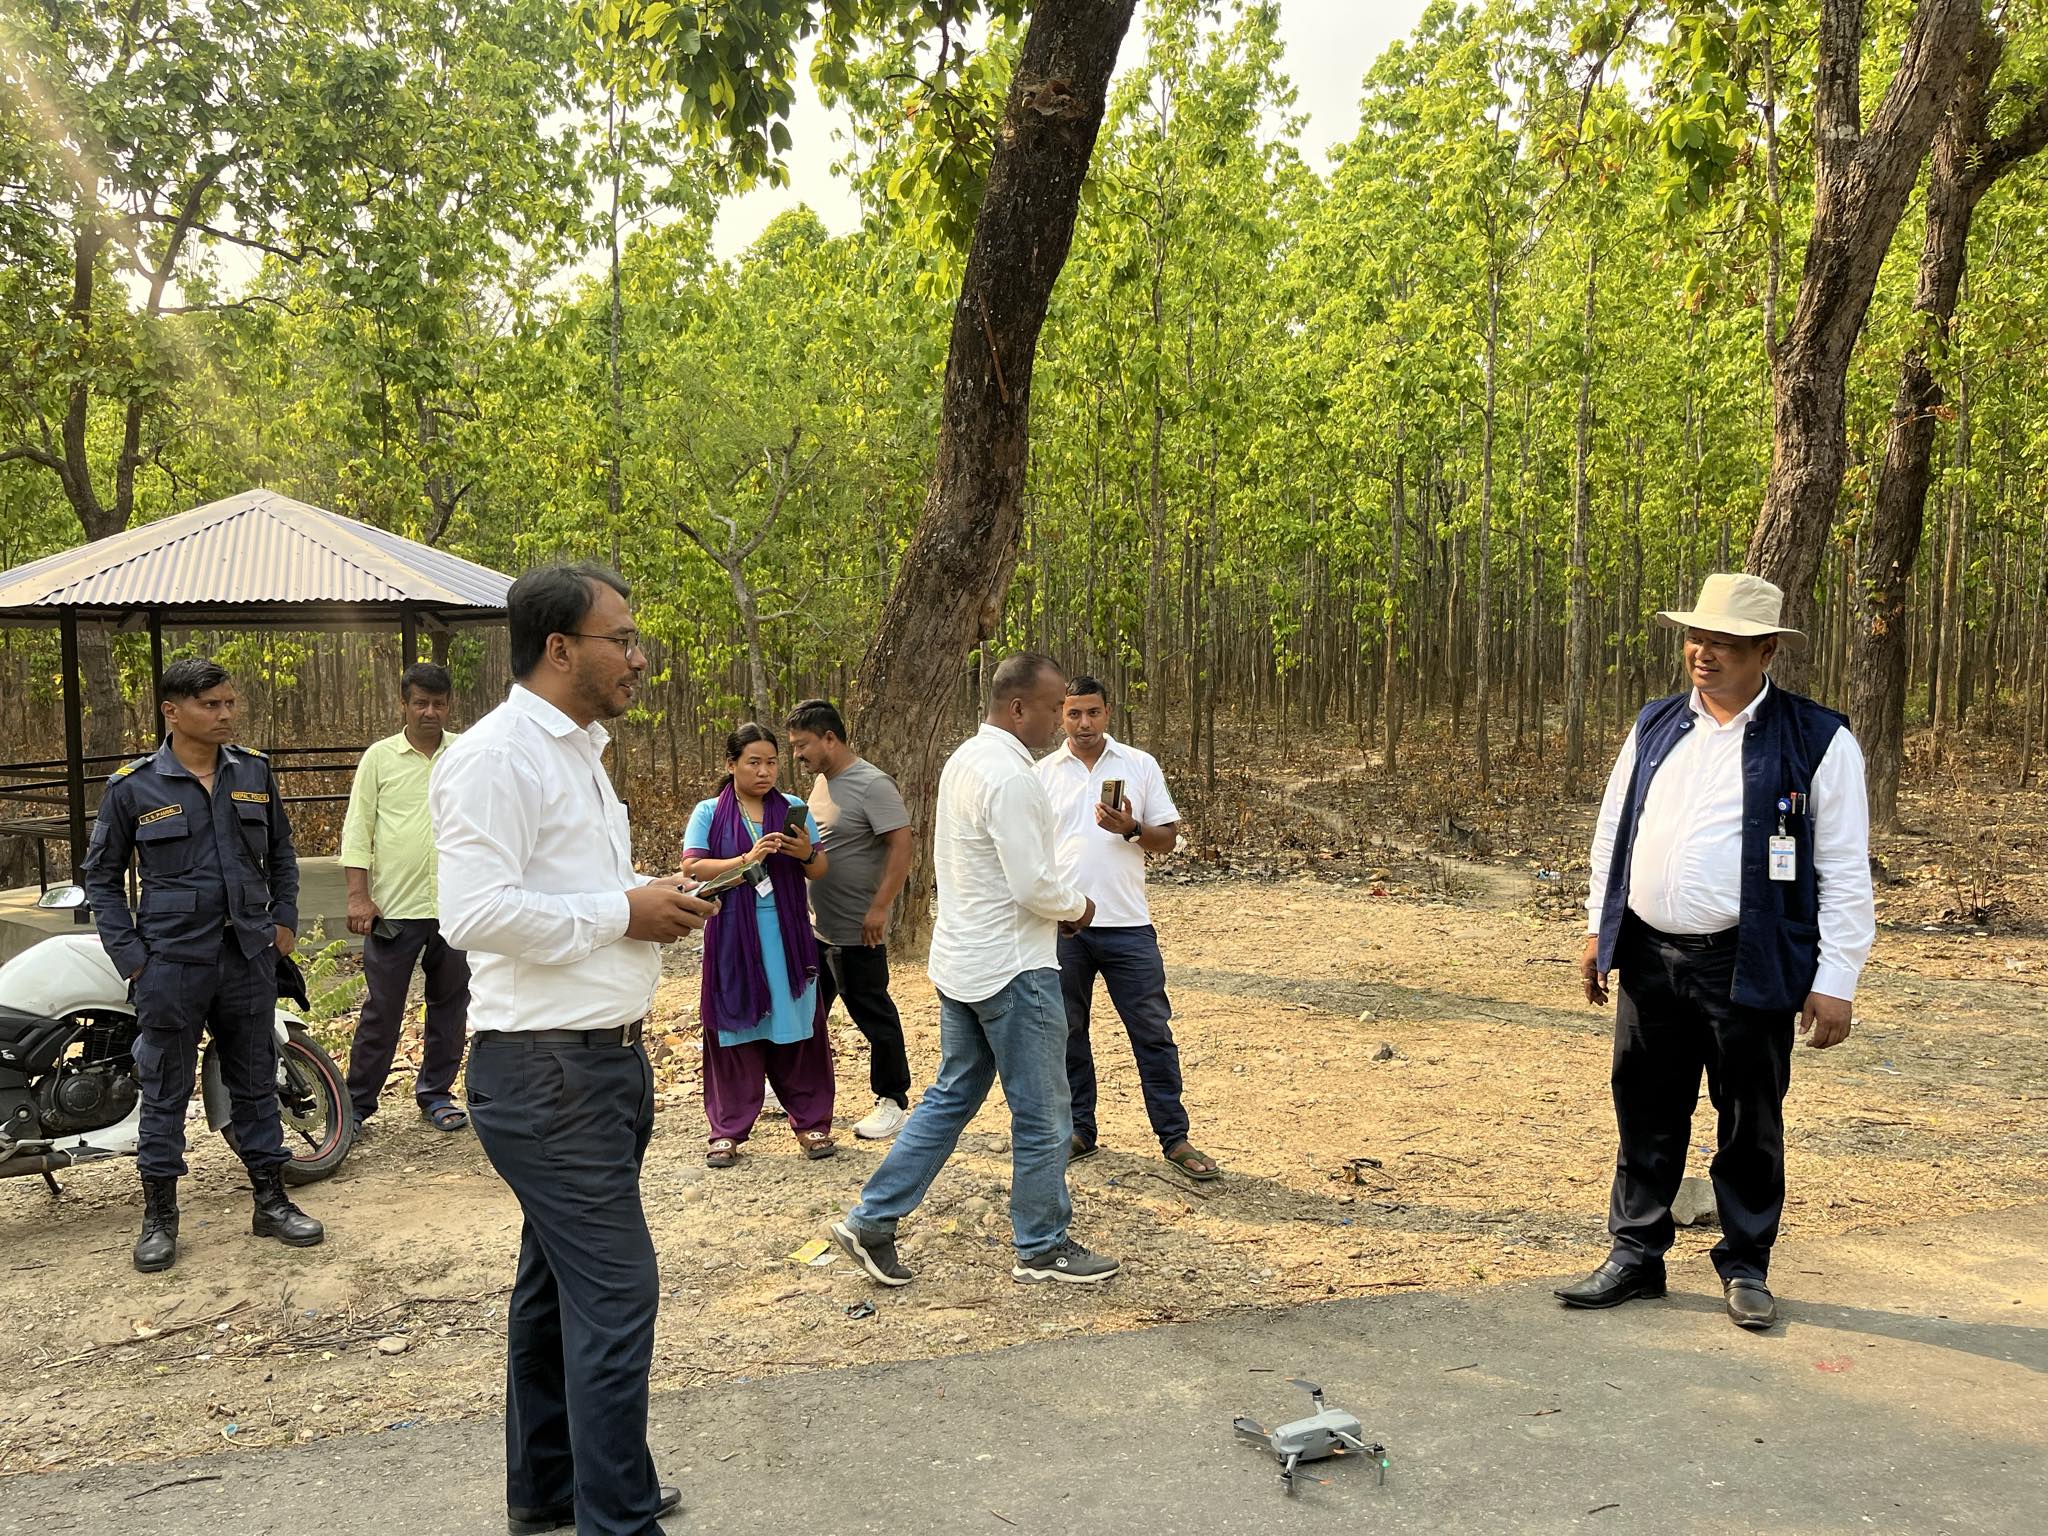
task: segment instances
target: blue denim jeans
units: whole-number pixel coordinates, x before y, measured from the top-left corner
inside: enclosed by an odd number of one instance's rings
[[[865,1186],[847,1221],[857,1231],[893,1239],[899,1221],[918,1207],[999,1075],[1011,1112],[1012,1180],[1010,1211],[1018,1253],[1035,1256],[1065,1239],[1073,1212],[1066,1182],[1071,1118],[1065,1058],[1067,1028],[1057,970],[1024,971],[994,996],[970,1004],[941,995],[941,1060],[938,1073]]]

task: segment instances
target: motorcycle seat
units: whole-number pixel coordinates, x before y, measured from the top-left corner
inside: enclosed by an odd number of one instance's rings
[[[0,1004],[0,1036],[13,1036],[33,1030],[39,1030],[58,1025],[59,1021],[37,1014]]]

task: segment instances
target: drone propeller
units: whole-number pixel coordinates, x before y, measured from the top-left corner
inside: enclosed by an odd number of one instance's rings
[[[1271,1432],[1261,1423],[1248,1417],[1239,1416],[1233,1422],[1234,1431],[1240,1436],[1270,1448]]]
[[[1288,1384],[1316,1396],[1320,1396],[1323,1391],[1322,1387],[1318,1384],[1303,1378],[1288,1378]]]

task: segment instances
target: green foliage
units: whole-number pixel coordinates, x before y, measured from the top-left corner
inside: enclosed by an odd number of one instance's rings
[[[654,0],[244,4],[149,0],[139,12],[70,0],[16,23],[0,71],[0,456],[0,563],[22,562],[80,536],[55,461],[73,424],[100,495],[126,463],[140,519],[263,482],[505,569],[566,552],[617,560],[631,579],[658,677],[634,726],[679,722],[686,735],[844,683],[866,645],[926,497],[957,277],[1030,8],[1023,0]],[[1596,679],[1662,680],[1644,616],[1745,543],[1770,463],[1766,312],[1790,313],[1811,203],[1812,5],[1788,0],[1438,2],[1362,75],[1360,127],[1322,175],[1303,164],[1272,3],[1154,0],[1139,62],[1117,83],[1035,373],[1024,548],[998,634],[1107,674],[1123,705],[1192,704],[1203,681],[1263,702],[1392,650],[1441,702],[1485,623],[1504,669],[1560,677],[1560,624],[1575,573],[1595,600]],[[1968,377],[1975,450],[1965,473],[1944,420],[1934,497],[1968,500],[1961,603],[1988,626],[2007,575],[2041,537],[2044,174],[2034,164],[1999,182],[1977,217],[1971,284],[1954,344],[1934,356],[1951,400]],[[791,209],[735,260],[710,247],[719,198],[779,172],[803,50],[815,85],[854,113],[846,163],[864,212],[846,234]],[[1850,380],[1851,467],[1836,529],[1846,557],[1861,535],[1913,319],[1914,240],[1889,260]],[[1993,122],[2006,132],[2039,92],[2045,34],[2015,25]],[[300,641],[232,641],[231,660],[286,685],[308,674]],[[1582,572],[1572,556],[1580,376],[1587,376],[1589,528]],[[1866,62],[1876,83],[1895,61],[1897,8],[1876,8]],[[37,697],[55,686],[54,648],[23,655]],[[184,235],[149,210],[192,209]],[[78,254],[94,281],[73,305]]]

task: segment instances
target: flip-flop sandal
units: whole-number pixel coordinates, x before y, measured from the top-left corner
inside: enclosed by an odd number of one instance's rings
[[[421,1113],[436,1130],[450,1133],[461,1130],[469,1123],[466,1111],[452,1100],[421,1106]]]
[[[718,1138],[708,1144],[706,1158],[707,1166],[714,1168],[728,1168],[734,1166],[738,1160],[737,1143],[729,1138]]]
[[[1076,1162],[1095,1155],[1100,1149],[1095,1142],[1086,1140],[1077,1134],[1070,1136],[1069,1153],[1069,1163]]]
[[[1221,1178],[1221,1170],[1214,1160],[1196,1150],[1186,1140],[1176,1144],[1176,1150],[1165,1151],[1162,1155],[1185,1175],[1195,1182],[1209,1182]]]
[[[815,1129],[794,1132],[807,1160],[819,1160],[834,1157],[838,1149],[829,1130]]]

